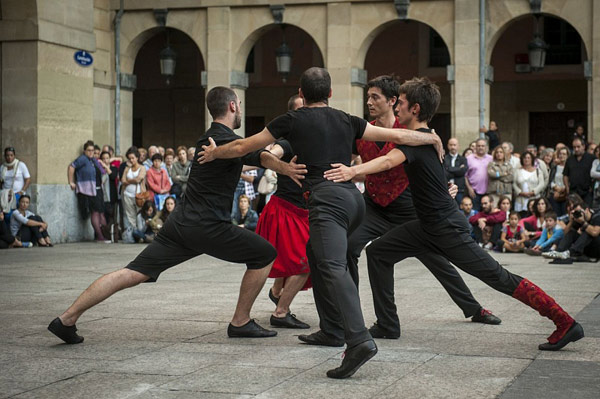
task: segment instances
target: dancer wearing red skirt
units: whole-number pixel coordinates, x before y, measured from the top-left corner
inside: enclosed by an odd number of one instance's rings
[[[275,278],[275,282],[269,293],[269,297],[277,306],[270,320],[270,324],[275,327],[308,329],[309,325],[299,320],[290,312],[290,305],[299,291],[312,287],[309,276],[309,267],[306,255],[306,245],[309,238],[308,212],[301,188],[286,175],[278,175],[277,189],[261,213],[257,227],[256,232],[272,244],[277,249],[277,257],[269,274],[269,278]],[[284,160],[293,158],[294,154],[291,146],[287,140],[278,140],[270,151]],[[293,95],[288,102],[288,110],[295,110],[303,106],[303,102],[299,95]]]

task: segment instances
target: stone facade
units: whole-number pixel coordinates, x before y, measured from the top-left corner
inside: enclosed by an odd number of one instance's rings
[[[115,144],[115,54],[114,19],[120,0],[1,0],[0,4],[1,78],[0,82],[2,122],[0,141],[2,148],[8,145],[17,147],[17,157],[27,163],[32,175],[37,207],[51,216],[51,232],[58,242],[90,238],[89,229],[77,227],[76,206],[71,192],[66,190],[66,165],[80,154],[82,143],[91,138],[100,144]],[[161,29],[154,17],[153,9],[168,8],[167,27],[185,33],[198,48],[203,60],[206,90],[218,85],[233,86],[245,107],[247,86],[245,72],[247,55],[263,34],[275,25],[267,0],[125,0],[120,39],[122,73],[133,74],[137,55],[144,44]],[[298,27],[308,34],[318,48],[324,65],[331,72],[333,89],[332,106],[362,116],[364,108],[364,86],[357,77],[365,74],[365,60],[370,47],[378,35],[399,19],[393,1],[353,0],[286,0],[283,22]],[[545,110],[554,107],[552,94],[565,89],[564,98],[573,109],[587,111],[587,124],[592,140],[600,140],[600,0],[542,0],[542,12],[568,21],[581,36],[587,60],[592,64],[592,78],[576,84],[578,90],[587,92],[587,96],[574,95],[556,79],[550,84],[498,82],[486,87],[486,118],[499,119],[507,138],[519,146],[526,144],[529,124],[527,104],[535,103],[536,109]],[[451,115],[451,135],[459,138],[463,147],[477,136],[479,120],[479,12],[477,0],[412,0],[406,18],[429,26],[439,34],[447,46],[454,80],[441,86],[447,94],[442,108]],[[488,0],[486,16],[486,63],[491,63],[495,46],[515,22],[531,14],[529,0]],[[120,127],[122,153],[132,143],[134,93],[130,90],[121,90]],[[94,65],[82,68],[72,60],[76,50],[86,50],[94,56]],[[61,219],[50,206],[55,200],[64,205]],[[204,124],[208,125],[211,119],[205,109]]]

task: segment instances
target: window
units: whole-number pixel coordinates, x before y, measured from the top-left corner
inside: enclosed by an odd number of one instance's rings
[[[444,41],[438,33],[434,30],[430,28],[429,43],[429,67],[445,67],[450,64],[450,58],[448,50],[446,45]]]
[[[543,23],[544,25],[544,39],[549,46],[546,56],[546,65],[558,65],[581,64],[581,48],[582,46],[580,37],[576,30],[567,22],[558,18],[544,17]]]

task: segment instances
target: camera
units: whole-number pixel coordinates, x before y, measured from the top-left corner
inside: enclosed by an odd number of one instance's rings
[[[583,216],[583,212],[580,210],[575,210],[573,213],[573,217],[576,219],[581,218]]]

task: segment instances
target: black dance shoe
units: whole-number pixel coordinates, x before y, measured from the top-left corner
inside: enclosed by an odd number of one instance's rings
[[[63,325],[62,321],[57,316],[48,326],[48,330],[66,343],[69,344],[78,344],[84,342],[84,337],[80,336],[76,333],[77,329],[75,325],[71,326],[67,326]]]
[[[376,354],[378,350],[374,340],[368,340],[353,347],[346,350],[340,367],[327,371],[327,378],[343,379],[352,376],[359,368]]]
[[[269,288],[269,292],[268,294],[271,301],[276,305],[278,305],[279,299],[279,298],[274,295],[271,288],[270,290]]]
[[[276,327],[284,328],[301,329],[307,329],[311,326],[297,319],[295,315],[289,312],[283,317],[276,317],[272,314],[270,318],[270,322],[271,326]]]
[[[328,346],[335,347],[344,347],[344,340],[336,338],[326,333],[321,330],[314,333],[306,335],[299,335],[298,339],[303,342],[310,345]]]
[[[256,338],[273,337],[277,335],[277,331],[268,330],[262,327],[253,320],[252,318],[249,322],[242,326],[238,327],[234,326],[230,323],[227,330],[227,333],[230,338]]]
[[[472,317],[471,321],[473,322],[486,324],[493,325],[497,325],[501,324],[501,319],[494,315],[489,310],[482,308]]]
[[[550,351],[557,351],[561,349],[569,343],[574,342],[584,337],[584,331],[582,327],[578,322],[574,322],[567,332],[564,337],[554,344],[547,342],[538,346],[539,350]]]
[[[369,328],[369,332],[373,338],[390,339],[398,339],[402,333],[398,332],[392,332],[385,329],[384,329],[378,325],[379,324],[375,322],[373,326]]]

